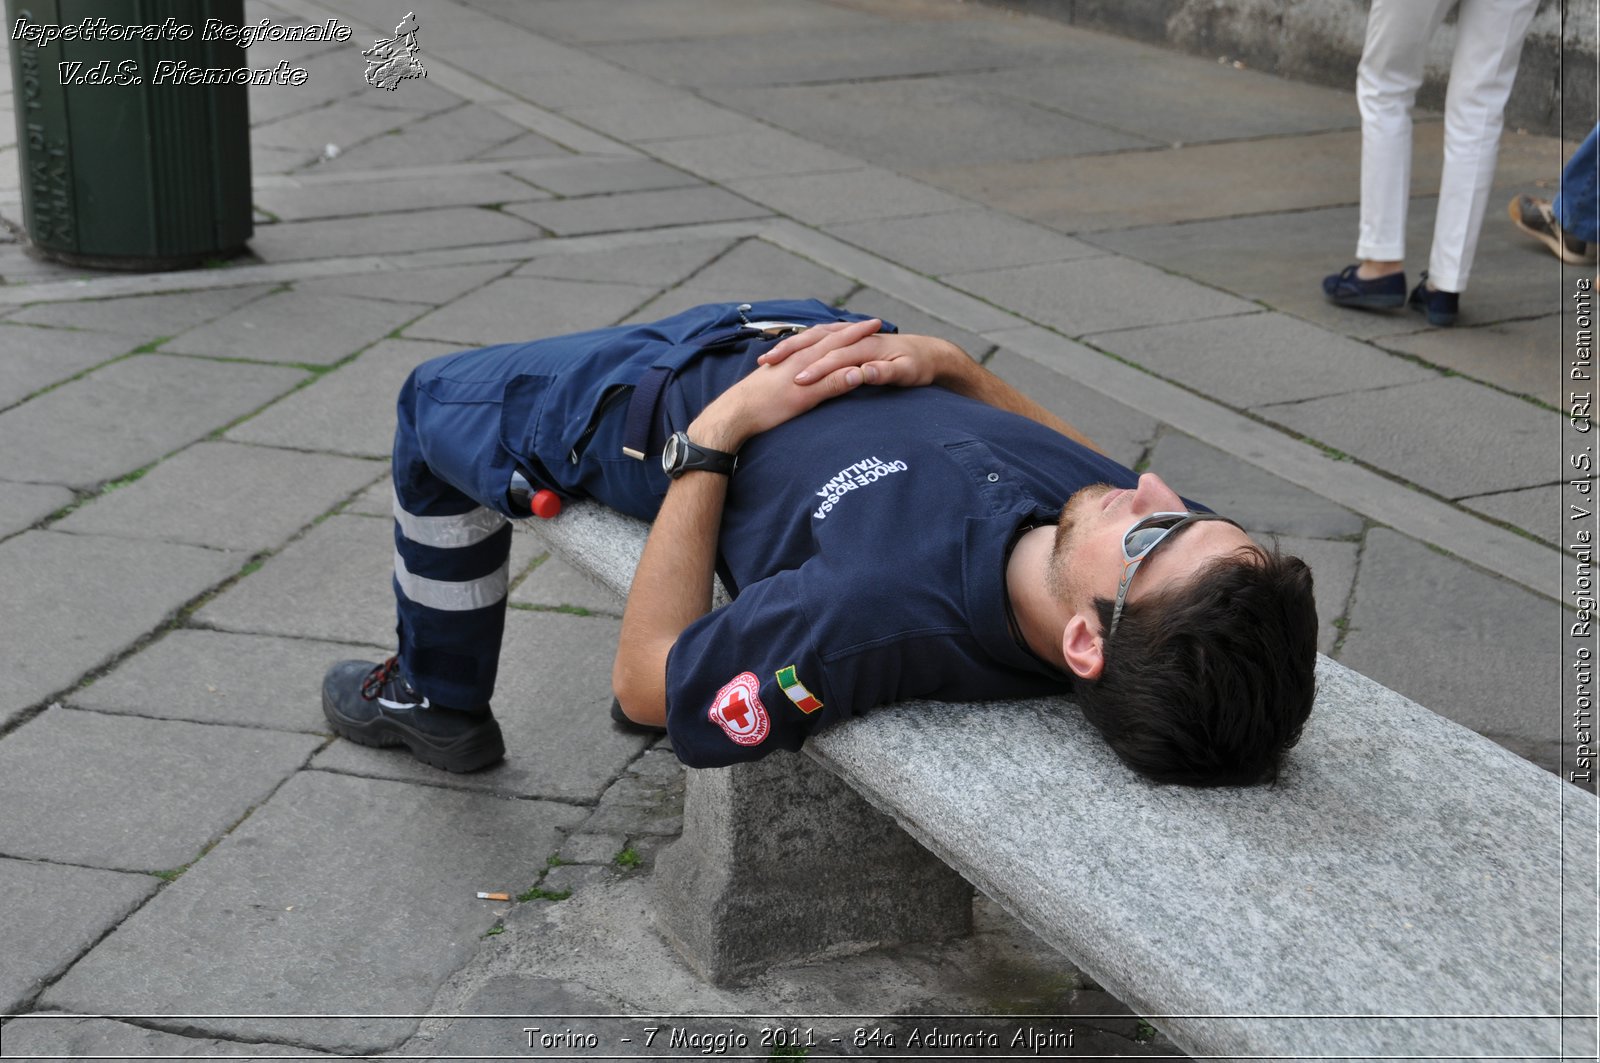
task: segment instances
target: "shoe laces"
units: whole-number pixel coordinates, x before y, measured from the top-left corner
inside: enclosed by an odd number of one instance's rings
[[[377,699],[383,692],[388,683],[397,677],[399,672],[398,655],[389,658],[370,672],[363,682],[360,691],[361,696],[364,700],[371,701]]]

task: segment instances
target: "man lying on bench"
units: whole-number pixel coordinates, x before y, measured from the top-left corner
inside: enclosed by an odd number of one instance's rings
[[[360,744],[398,747],[447,772],[473,771],[502,759],[502,736],[490,709],[506,612],[510,517],[553,514],[563,498],[588,498],[654,523],[627,600],[612,683],[625,723],[666,729],[678,757],[689,766],[719,766],[799,747],[808,734],[835,721],[902,699],[971,700],[1069,694],[1127,764],[1155,781],[1230,786],[1271,780],[1311,710],[1317,622],[1308,567],[1253,542],[1239,526],[1183,500],[1153,474],[1138,475],[1101,455],[1087,438],[948,344],[806,300],[700,306],[661,321],[453,354],[420,365],[401,391],[393,463],[399,653],[385,663],[341,661],[324,678],[323,707],[334,732]],[[714,572],[734,601],[711,611]]]

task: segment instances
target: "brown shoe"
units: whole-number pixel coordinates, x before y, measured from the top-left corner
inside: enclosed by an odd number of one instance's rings
[[[1551,202],[1524,193],[1514,197],[1508,207],[1509,216],[1517,228],[1540,240],[1565,263],[1578,264],[1596,259],[1596,248],[1566,233],[1554,217]]]

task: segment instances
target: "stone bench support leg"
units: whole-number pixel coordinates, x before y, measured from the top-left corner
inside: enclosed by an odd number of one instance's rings
[[[836,777],[803,755],[778,753],[754,763],[688,773],[682,837],[660,855],[655,874],[659,889],[656,910],[659,927],[700,975],[718,984],[733,983],[772,966],[891,944],[941,940],[970,933],[972,889],[967,882]]]

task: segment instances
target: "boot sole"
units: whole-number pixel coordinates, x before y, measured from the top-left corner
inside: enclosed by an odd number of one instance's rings
[[[417,732],[383,716],[366,723],[351,721],[338,714],[328,695],[323,693],[324,715],[335,733],[353,743],[376,748],[405,747],[414,758],[432,767],[452,773],[462,774],[480,770],[503,759],[505,750],[498,722],[491,717],[486,725],[447,743]]]
[[[1509,218],[1518,229],[1542,242],[1563,262],[1573,265],[1579,265],[1595,261],[1595,255],[1588,249],[1583,253],[1574,252],[1552,233],[1532,227],[1524,221],[1518,208],[1517,202],[1514,198],[1508,208]]]
[[[1329,302],[1339,306],[1373,310],[1398,308],[1406,304],[1406,294],[1386,295],[1378,295],[1374,294],[1342,297],[1330,295],[1326,297]]]

